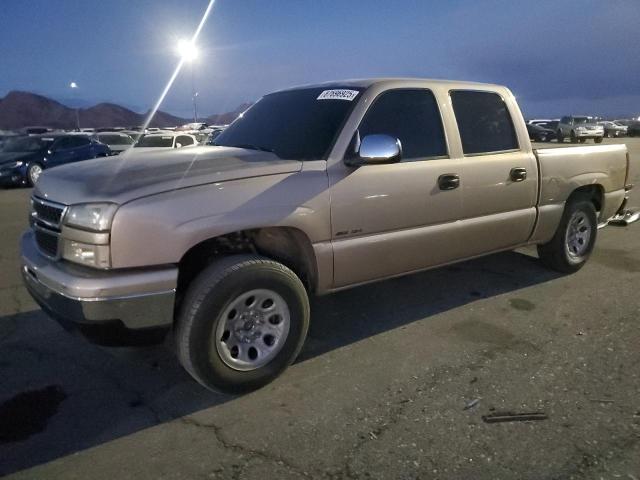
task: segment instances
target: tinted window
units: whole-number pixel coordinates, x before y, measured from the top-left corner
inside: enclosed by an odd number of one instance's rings
[[[133,147],[173,147],[173,136],[148,135],[141,138]]]
[[[460,134],[464,153],[469,154],[496,152],[515,149],[519,148],[512,120],[504,102],[498,94],[490,92],[468,91],[451,91],[450,95]]]
[[[243,147],[271,151],[281,158],[303,160],[325,159],[344,121],[360,97],[361,88],[345,87],[326,87],[299,89],[266,95],[225,129],[215,140],[215,145]],[[341,97],[342,94],[349,91],[357,93]],[[332,93],[322,95],[325,90]]]
[[[195,143],[193,139],[191,137],[187,136],[178,136],[175,143],[179,143],[183,146],[187,146],[192,145]]]
[[[78,136],[74,137],[69,137],[67,140],[69,145],[65,148],[77,148],[89,145],[91,142],[89,138],[87,137],[81,136]]]
[[[402,146],[402,159],[406,160],[447,155],[446,144],[441,119],[436,100],[430,91],[422,89],[400,90],[386,91],[377,98],[367,112],[359,128],[360,139],[371,134],[385,134],[399,139]]]
[[[34,152],[44,150],[51,147],[54,141],[53,138],[23,137],[7,139],[3,146],[3,151],[10,152]]]
[[[126,135],[117,135],[109,134],[105,135],[101,134],[97,137],[101,143],[109,145],[129,145],[133,143],[133,139]]]

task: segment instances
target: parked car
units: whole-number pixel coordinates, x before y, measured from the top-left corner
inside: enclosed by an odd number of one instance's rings
[[[93,135],[92,138],[97,141],[108,146],[113,154],[117,154],[131,147],[135,143],[132,137],[122,132],[100,132]]]
[[[44,135],[22,136],[10,139],[5,144],[0,152],[0,183],[4,185],[35,185],[43,170],[92,158],[103,157],[111,154],[109,147],[82,135],[75,135],[61,134],[59,135]]]
[[[54,129],[49,127],[41,126],[27,126],[29,127],[24,127],[20,129],[20,133],[26,134],[29,135],[37,135],[41,134],[50,133],[54,131]]]
[[[164,133],[157,133],[145,135],[136,142],[134,146],[137,152],[152,150],[177,148],[193,146],[197,145],[197,140],[193,135],[177,132],[166,132]]]
[[[553,121],[553,119],[532,119],[525,122],[528,124],[534,124],[545,123]]]
[[[526,125],[530,140],[538,142],[550,142],[551,140],[556,138],[556,134],[554,130],[540,126],[540,125],[530,123]]]
[[[604,136],[608,138],[613,138],[623,136],[627,134],[628,127],[613,121],[602,121],[598,123],[604,127]]]
[[[560,122],[558,126],[556,135],[558,142],[562,143],[566,137],[570,138],[572,143],[583,143],[588,139],[593,139],[595,143],[601,143],[604,136],[604,127],[597,124],[593,117],[585,116],[566,116],[561,118]]]
[[[48,314],[96,339],[125,343],[129,334],[173,329],[178,358],[187,371],[205,387],[232,392],[248,391],[267,384],[287,368],[301,351],[310,323],[309,295],[328,293],[525,245],[537,245],[542,264],[565,274],[577,271],[586,263],[594,247],[598,229],[625,208],[629,162],[626,146],[532,149],[516,99],[508,88],[486,84],[412,79],[373,79],[305,86],[265,95],[216,138],[216,148],[198,147],[141,155],[136,162],[94,162],[46,171],[34,189],[31,215],[33,226],[21,239],[22,274],[29,292]],[[389,290],[389,302],[403,302]]]
[[[628,125],[627,134],[630,137],[640,137],[640,121],[634,121]]]
[[[558,128],[559,120],[553,120],[549,121],[541,122],[534,124],[547,129],[551,129],[554,133],[554,137],[552,138],[556,138],[556,133]]]

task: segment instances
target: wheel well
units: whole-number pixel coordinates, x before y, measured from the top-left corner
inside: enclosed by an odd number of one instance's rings
[[[597,184],[592,185],[588,185],[582,186],[574,190],[567,201],[577,197],[585,199],[593,203],[595,208],[597,212],[601,211],[603,205],[604,195],[604,190],[602,186]]]
[[[317,275],[317,267],[312,246],[307,236],[301,231],[295,228],[287,227],[271,227],[238,231],[206,240],[190,248],[183,256],[178,265],[179,269],[177,289],[177,303],[181,299],[184,292],[193,279],[216,258],[235,254],[248,253],[256,253],[272,259],[285,265],[298,275],[308,291],[314,291],[316,287]]]

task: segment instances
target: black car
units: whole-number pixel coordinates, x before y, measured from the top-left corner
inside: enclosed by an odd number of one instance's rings
[[[633,122],[628,124],[627,136],[632,137],[640,137],[640,121],[635,121]]]
[[[557,137],[554,131],[548,128],[545,128],[538,125],[532,124],[526,124],[527,129],[530,140],[540,142],[549,142]]]
[[[40,135],[20,136],[9,139],[4,143],[0,152],[0,185],[34,185],[43,170],[57,166],[88,159],[107,156],[111,154],[110,148],[84,135]]]

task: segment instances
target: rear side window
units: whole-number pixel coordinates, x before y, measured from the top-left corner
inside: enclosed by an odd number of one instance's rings
[[[437,103],[431,91],[422,89],[398,89],[385,92],[377,98],[367,112],[360,126],[359,131],[361,139],[370,134],[386,134],[399,139],[402,146],[402,160],[413,160],[430,157],[439,157],[447,155],[447,150],[442,123]]]
[[[476,154],[496,152],[518,149],[519,148],[512,120],[506,105],[500,95],[491,92],[471,91],[451,91],[450,95],[460,134],[464,154]]]

